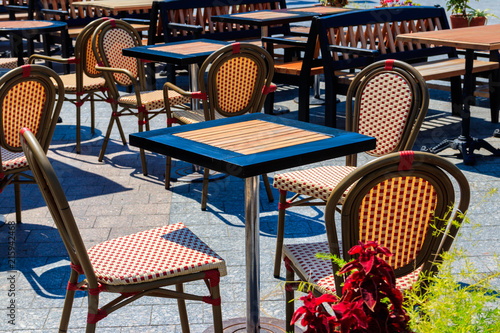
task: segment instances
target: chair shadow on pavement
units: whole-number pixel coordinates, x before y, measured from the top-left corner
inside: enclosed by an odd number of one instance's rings
[[[16,274],[16,288],[19,292],[18,295],[22,295],[27,290],[33,290],[36,295],[49,299],[61,299],[65,297],[67,283],[71,269],[69,258],[56,227],[25,223],[11,224],[7,223],[0,224],[0,252],[2,256],[0,263],[0,274],[10,276]],[[77,293],[75,297],[84,297],[83,293]]]

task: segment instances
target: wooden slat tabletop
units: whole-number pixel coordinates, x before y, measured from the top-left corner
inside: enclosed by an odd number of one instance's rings
[[[80,1],[74,2],[70,5],[77,7],[82,7],[89,6],[94,7],[101,8],[114,11],[142,10],[149,10],[152,8],[152,4],[153,0],[100,0],[98,1]]]
[[[297,16],[302,16],[304,12],[295,12],[297,13],[286,11],[275,11],[268,10],[264,11],[258,11],[243,13],[235,15],[239,18],[249,18],[259,20],[273,19],[286,18]]]
[[[433,31],[405,34],[397,35],[397,40],[400,41],[414,43],[430,43],[438,45],[447,46],[466,49],[485,50],[487,51],[500,49],[500,24],[471,27],[456,29],[446,29],[437,31]]]
[[[187,48],[185,44],[165,45],[160,46],[152,48],[157,51],[169,52],[174,53],[185,55],[200,53],[209,52],[214,52],[225,45],[216,44],[208,42],[194,42],[189,44]]]
[[[348,8],[341,8],[329,6],[308,6],[310,7],[306,7],[292,8],[286,10],[289,12],[305,12],[316,13],[321,15],[338,13],[352,10]]]
[[[331,138],[331,136],[315,132],[259,120],[252,120],[244,122],[213,127],[173,134],[183,138],[245,155],[268,151],[272,150]]]

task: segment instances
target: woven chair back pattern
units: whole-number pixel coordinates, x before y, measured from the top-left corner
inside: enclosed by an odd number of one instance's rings
[[[374,241],[379,241],[381,245],[387,247],[394,255],[387,260],[390,265],[396,269],[404,266],[415,260],[421,248],[433,219],[437,200],[437,194],[433,186],[426,180],[415,177],[398,177],[386,180],[374,186],[363,199],[359,209],[359,238],[361,242]]]
[[[368,79],[361,91],[361,100],[359,104],[359,133],[375,137],[377,141],[376,149],[366,152],[373,156],[381,156],[396,150],[402,138],[407,122],[408,116],[411,111],[413,98],[410,84],[407,79],[398,74],[385,72],[376,75]]]
[[[122,49],[138,46],[134,39],[126,30],[116,27],[118,28],[112,28],[106,31],[103,31],[102,44],[104,52],[103,56],[107,63],[107,66],[115,68],[120,68],[128,70],[136,77],[138,76],[137,65],[137,60],[132,57],[127,57],[122,54]],[[124,74],[114,73],[113,75],[116,82],[120,85],[129,86],[127,85],[133,84],[129,77]]]
[[[214,106],[225,113],[232,114],[244,111],[248,108],[255,89],[258,77],[258,67],[256,63],[250,59],[245,57],[235,57],[224,63],[217,72],[216,77],[216,87],[218,97],[215,101],[218,105]]]
[[[103,74],[95,68],[98,63],[93,51],[92,46],[92,33],[97,25],[90,31],[85,34],[85,41],[82,41],[85,46],[81,51],[82,53],[81,58],[83,62],[83,69],[86,74],[90,77],[99,77]]]
[[[19,129],[25,127],[30,128],[36,136],[41,124],[41,120],[46,109],[47,87],[38,81],[27,81],[18,79],[17,82],[10,82],[4,91],[0,97],[2,101],[2,108],[3,140],[9,150],[22,151],[19,136]]]

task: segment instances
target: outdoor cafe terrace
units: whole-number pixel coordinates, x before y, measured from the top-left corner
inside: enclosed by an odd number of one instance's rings
[[[184,175],[192,172],[193,165],[178,159],[173,160],[173,173],[181,179],[170,183],[170,189],[165,189],[165,158],[163,154],[146,151],[148,175],[143,176],[139,148],[130,145],[122,145],[120,135],[114,127],[102,162],[97,162],[109,121],[110,111],[108,103],[96,102],[95,134],[90,130],[90,102],[82,105],[81,154],[76,153],[75,106],[65,101],[61,110],[62,122],[57,124],[47,155],[54,168],[67,198],[86,247],[90,247],[111,239],[154,228],[181,222],[225,260],[228,275],[221,277],[220,286],[223,319],[246,318],[245,209],[245,180],[234,176],[219,177],[209,183],[207,209],[201,211],[202,181],[189,181]],[[37,184],[22,184],[21,189],[22,223],[16,223],[14,185],[7,186],[0,196],[0,304],[1,310],[0,332],[58,332],[68,280],[71,272],[69,257]],[[497,251],[500,235],[500,223],[497,215],[500,211],[500,159],[484,149],[475,151],[476,164],[466,165],[456,150],[448,148],[437,154],[456,165],[465,175],[470,185],[471,199],[467,216],[470,222],[462,226],[453,247],[462,248],[479,273],[498,271]],[[260,231],[260,316],[281,321],[285,319],[285,268],[282,264],[279,280],[273,277],[277,228],[279,190],[272,188],[274,202],[269,202],[263,181],[260,177]],[[176,299],[145,297],[111,314],[97,324],[97,331],[105,333],[150,332],[182,332]],[[413,147],[413,151],[420,151],[423,146],[430,147],[461,132],[461,119],[450,114],[451,93],[431,88],[429,108]],[[295,227],[285,229],[285,243],[298,244],[325,241],[325,215],[323,206],[301,206],[287,211],[286,220]],[[472,136],[484,139],[495,148],[500,148],[500,138],[492,135],[500,126],[491,122],[489,99],[479,96],[470,108]],[[189,299],[186,303],[191,332],[204,332],[213,324],[212,305]],[[298,120],[297,86],[279,82],[273,103],[291,111],[275,117]],[[69,332],[84,332],[87,319],[87,298],[85,292],[77,292],[69,324]],[[271,183],[275,174],[322,166],[345,165],[345,157],[339,157],[266,174]],[[310,105],[310,123],[324,125],[324,105]],[[337,105],[337,127],[345,130],[346,96],[339,96],[340,101]],[[185,292],[206,295],[206,284],[201,280],[185,284]],[[123,117],[121,122],[125,135],[138,132],[136,117]],[[167,127],[163,114],[150,121],[151,130]],[[185,69],[177,77],[176,85],[188,88],[189,78]],[[9,230],[15,230],[15,254],[9,255]],[[360,152],[357,165],[363,165],[374,158]],[[314,4],[309,1],[288,1],[288,7]],[[158,75],[163,66],[157,66],[157,86],[162,87],[166,77]],[[106,293],[100,293],[100,306],[113,298]],[[491,280],[491,289],[500,290],[500,277]],[[15,315],[11,320],[7,309],[15,299]],[[421,4],[432,5],[439,0],[423,0]],[[491,1],[492,12],[500,16],[498,9]],[[62,75],[63,67],[58,64],[54,69]],[[460,269],[461,261],[455,263],[455,274]],[[367,7],[373,7],[376,2],[365,2]],[[350,1],[363,7],[363,1]],[[500,22],[494,18],[488,24]],[[303,304],[297,300],[296,307]],[[325,84],[321,81],[322,93]]]

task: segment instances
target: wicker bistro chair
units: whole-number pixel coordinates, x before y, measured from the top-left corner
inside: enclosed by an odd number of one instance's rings
[[[441,254],[450,248],[469,204],[470,190],[467,180],[461,171],[453,164],[442,157],[422,152],[403,151],[393,153],[375,160],[357,169],[340,181],[331,194],[326,206],[325,219],[328,241],[321,243],[297,244],[285,245],[283,249],[284,260],[287,270],[286,281],[294,281],[297,273],[299,280],[313,283],[315,294],[332,293],[342,294],[342,278],[334,273],[338,270],[337,266],[328,261],[316,258],[315,253],[331,253],[348,261],[351,259],[347,253],[354,246],[362,242],[375,241],[395,254],[386,261],[394,268],[397,288],[402,290],[411,288],[418,279],[436,273],[436,266],[432,264],[439,261]],[[287,332],[294,331],[289,324],[294,310],[293,304],[295,283],[287,284],[286,296]],[[342,243],[338,241],[335,225],[335,217],[339,200],[345,196],[345,200],[341,208]],[[446,230],[446,234],[433,235],[434,230],[433,225],[439,230]],[[454,196],[459,192],[458,201]],[[346,197],[344,192],[350,188]]]
[[[276,86],[271,81],[274,73],[273,60],[267,51],[260,47],[247,43],[235,43],[223,47],[209,56],[199,68],[198,81],[200,92],[188,92],[168,82],[163,86],[169,127],[173,123],[190,124],[250,113],[261,112],[267,94],[276,90]],[[185,104],[171,105],[170,101],[178,95],[194,99],[196,104],[201,99],[203,106],[203,110],[194,110]],[[209,170],[205,167],[204,174],[202,200],[202,210],[206,209],[208,190]],[[165,185],[168,189],[170,181],[171,158],[167,156],[167,169]],[[268,178],[264,176],[263,178],[269,200],[274,201]]]
[[[37,54],[30,57],[30,63],[33,63],[37,59],[65,64],[75,64],[75,72],[70,74],[60,75],[62,82],[63,80],[65,95],[65,100],[76,106],[76,152],[81,153],[81,107],[85,102],[90,101],[91,113],[91,133],[95,134],[95,101],[106,101],[108,96],[105,96],[106,87],[104,79],[101,72],[96,70],[97,62],[92,50],[91,44],[93,32],[106,18],[100,18],[88,24],[78,36],[75,43],[74,50],[74,57],[70,58],[51,57]]]
[[[0,78],[0,160],[2,168],[0,172],[0,193],[10,184],[14,184],[16,212],[16,221],[21,223],[21,205],[20,184],[27,183],[34,183],[33,177],[24,172],[29,171],[30,166],[24,155],[19,138],[19,130],[24,127],[29,128],[34,134],[42,147],[42,151],[46,153],[49,147],[63,102],[64,94],[63,84],[58,75],[52,70],[44,66],[36,65],[25,65],[7,73]]]
[[[67,332],[75,291],[87,291],[88,300],[87,333],[95,331],[96,323],[114,311],[144,296],[174,298],[178,300],[182,331],[189,332],[189,327],[185,304],[185,300],[202,301],[212,305],[215,332],[222,332],[221,302],[219,288],[219,278],[227,274],[224,260],[181,223],[157,228],[107,241],[86,250],[72,213],[61,186],[53,169],[33,134],[28,130],[21,130],[22,145],[37,182],[68,252],[71,262],[71,271],[59,331]],[[185,293],[183,289],[183,283],[204,279],[208,287],[210,296],[201,296]],[[98,309],[100,292],[116,293],[118,297]],[[175,290],[163,289],[167,286],[175,286]],[[84,275],[85,279],[79,283],[79,275]]]
[[[116,19],[109,19],[98,26],[94,32],[92,42],[92,48],[98,62],[97,69],[102,72],[106,80],[106,85],[109,92],[109,99],[112,109],[111,117],[99,157],[99,162],[103,159],[112,129],[115,121],[118,127],[123,144],[127,144],[120,121],[121,116],[134,116],[138,118],[138,128],[141,133],[144,129],[149,130],[149,121],[159,114],[166,113],[164,99],[162,90],[152,91],[146,91],[146,83],[144,65],[140,59],[123,56],[122,49],[139,46],[142,44],[140,35],[129,23]],[[169,95],[171,105],[188,102],[189,98],[172,91]],[[141,161],[143,174],[147,176],[147,168],[144,150],[140,148]],[[120,94],[117,86],[127,87],[132,86],[134,93]]]
[[[365,68],[355,77],[348,90],[346,102],[346,130],[368,135],[376,138],[376,149],[367,152],[368,155],[378,157],[400,150],[411,150],[428,109],[429,98],[427,85],[419,73],[409,65],[403,62],[395,60],[386,60],[377,62]],[[273,186],[279,189],[280,194],[274,276],[279,278],[281,261],[281,251],[283,243],[285,223],[285,212],[287,208],[295,206],[302,206],[325,205],[331,193],[339,182],[355,169],[357,164],[357,155],[348,155],[346,159],[346,166],[328,166],[274,175]],[[296,193],[291,199],[287,200],[287,191]]]

